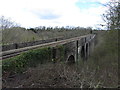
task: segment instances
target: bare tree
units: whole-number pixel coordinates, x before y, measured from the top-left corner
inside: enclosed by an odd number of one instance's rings
[[[112,0],[105,5],[108,9],[103,15],[103,20],[106,22],[108,30],[113,29],[120,29],[120,4],[119,0]]]
[[[12,21],[8,18],[6,18],[3,16],[1,16],[0,19],[0,29],[5,30],[3,29],[14,27],[18,27],[21,26],[16,23]]]

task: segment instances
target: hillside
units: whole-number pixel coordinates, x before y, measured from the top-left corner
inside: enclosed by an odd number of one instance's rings
[[[28,31],[24,28],[17,27],[19,28],[14,28],[6,29],[2,31],[2,43],[6,43],[4,44],[9,43],[20,42],[33,41],[35,37],[36,40],[40,39],[38,35],[37,35],[33,32],[32,31]]]
[[[62,37],[69,37],[67,38],[72,37],[84,35],[90,33],[90,30],[38,30],[35,32],[31,30],[19,27],[16,28],[15,26],[14,28],[6,29],[2,31],[2,42],[3,44],[12,43],[16,43],[25,42],[37,40],[44,40],[53,38]]]

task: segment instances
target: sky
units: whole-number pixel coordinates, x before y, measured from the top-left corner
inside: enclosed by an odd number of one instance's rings
[[[0,0],[0,16],[4,16],[9,18],[10,16],[11,20],[12,20],[18,23],[23,27],[30,28],[30,27],[47,26],[45,27],[53,26],[51,27],[58,26],[72,26],[89,27],[98,28],[99,26],[99,24],[104,24],[103,19],[102,21],[101,15],[105,12],[106,8],[101,4],[104,4],[110,0]]]

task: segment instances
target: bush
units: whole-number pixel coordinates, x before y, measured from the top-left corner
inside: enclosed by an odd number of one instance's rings
[[[47,47],[48,48],[44,48],[33,50],[31,50],[27,52],[23,53],[18,56],[8,59],[2,61],[2,69],[3,73],[7,71],[12,72],[10,73],[15,73],[22,72],[28,67],[33,67],[39,64],[47,62],[49,59],[50,61],[51,55],[51,48]]]
[[[89,68],[93,68],[91,69],[96,70],[95,80],[100,81],[102,84],[102,86],[109,87],[117,87],[118,85],[118,30],[111,30],[106,32],[102,35],[98,37],[102,39],[102,40],[94,50],[94,51],[91,57],[90,56],[90,60],[86,63],[89,65]]]

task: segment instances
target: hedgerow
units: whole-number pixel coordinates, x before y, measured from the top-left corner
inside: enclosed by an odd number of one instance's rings
[[[2,61],[2,69],[3,73],[5,72],[9,72],[8,71],[12,73],[24,72],[22,71],[26,70],[27,67],[35,67],[36,65],[44,63],[50,61],[51,57],[51,48],[49,47],[46,48],[42,48],[34,50],[29,50],[31,51],[25,52],[23,53],[18,56],[12,58],[6,59]]]

